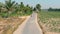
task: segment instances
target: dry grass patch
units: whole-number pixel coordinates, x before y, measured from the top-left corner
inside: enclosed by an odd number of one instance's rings
[[[38,20],[39,24],[42,29],[44,34],[60,34],[60,15],[59,17],[60,13],[60,12],[53,12],[41,11],[42,12],[38,13]]]
[[[13,32],[17,29],[20,24],[22,24],[22,23],[26,18],[27,17],[22,18],[21,16],[21,18],[17,17],[10,17],[12,18],[5,19],[1,18],[0,21],[0,34],[13,34]]]
[[[43,21],[41,21],[40,19],[39,24],[41,27],[44,33],[46,34],[50,33],[51,34],[60,34],[59,31],[60,33],[60,18],[50,18],[50,19]],[[45,22],[47,23],[42,23]]]

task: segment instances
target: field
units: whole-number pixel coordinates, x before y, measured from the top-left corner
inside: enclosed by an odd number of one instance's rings
[[[38,13],[38,17],[39,19],[38,20],[39,24],[43,30],[44,33],[49,32],[54,32],[52,33],[47,33],[50,34],[55,34],[60,32],[60,12],[56,11],[49,11],[51,12],[47,11],[41,11]]]

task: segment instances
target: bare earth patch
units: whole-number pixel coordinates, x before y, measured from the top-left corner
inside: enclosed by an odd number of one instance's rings
[[[48,19],[44,19],[46,20],[44,21],[39,20],[39,24],[42,29],[44,34],[60,34],[60,18],[52,18]],[[46,23],[43,23],[44,22]]]
[[[25,16],[23,17],[12,17],[5,19],[7,18],[0,18],[0,34],[13,34],[13,33],[17,28],[21,23],[22,25],[22,22],[28,17]]]

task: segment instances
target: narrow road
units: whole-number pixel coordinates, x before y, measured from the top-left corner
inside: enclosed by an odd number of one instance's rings
[[[23,24],[22,23],[22,27],[21,28],[23,29],[19,30],[20,28],[20,27],[12,34],[42,34],[42,31],[37,22],[37,13],[33,13],[27,21]],[[19,33],[19,31],[20,31],[20,32]]]

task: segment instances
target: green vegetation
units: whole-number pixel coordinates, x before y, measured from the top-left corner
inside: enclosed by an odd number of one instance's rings
[[[58,8],[51,8],[51,7],[47,10],[50,11],[60,11],[60,9]]]
[[[42,11],[38,13],[40,24],[41,22],[44,26],[45,25],[47,31],[56,32],[60,32],[60,12],[56,11],[57,12],[53,11],[49,12],[50,11]]]
[[[38,11],[41,11],[41,5],[39,4],[37,4],[36,7]]]
[[[24,5],[24,3],[23,2],[19,3],[14,2],[16,1],[6,0],[5,3],[0,2],[0,17],[7,18],[13,16],[24,16],[32,14],[33,11],[36,11],[36,8],[39,12],[41,9],[41,8],[40,4],[37,4],[33,10],[33,5],[32,7],[28,5],[30,4]]]
[[[28,5],[25,6],[22,1],[20,4],[19,4],[14,1],[8,0],[6,0],[5,3],[6,4],[0,4],[0,17],[7,18],[13,16],[21,16],[28,15],[32,14],[32,8]],[[4,5],[4,6],[3,7],[3,5]]]
[[[19,3],[17,3],[14,1],[10,0],[6,0],[5,3],[0,2],[0,17],[7,18],[13,16],[23,16],[32,14],[32,12],[37,10],[40,11],[41,9],[40,3],[39,5],[38,3],[35,7],[35,9],[33,9],[33,6],[29,6],[29,4],[26,5],[25,6],[23,2]]]

